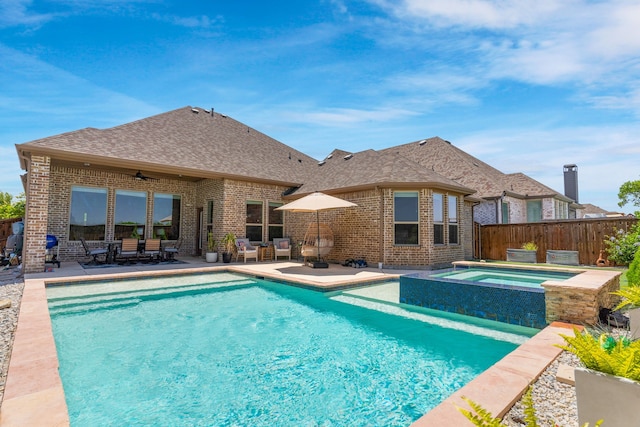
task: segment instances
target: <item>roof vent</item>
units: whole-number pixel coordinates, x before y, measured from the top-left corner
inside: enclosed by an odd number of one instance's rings
[[[333,154],[329,154],[326,158],[327,159],[331,159],[333,156]]]
[[[199,110],[195,108],[192,108],[191,111],[196,114],[200,113],[199,112]]]
[[[318,166],[322,166],[327,162],[323,160],[323,161],[318,162]]]
[[[344,155],[344,160],[348,160],[352,158],[353,156],[353,154],[349,154],[345,156]]]
[[[424,139],[420,141],[419,140],[419,145],[421,146],[425,144],[426,144],[427,140],[428,139]]]

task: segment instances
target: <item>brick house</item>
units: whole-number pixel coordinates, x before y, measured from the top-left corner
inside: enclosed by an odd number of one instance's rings
[[[103,244],[136,234],[141,238],[160,237],[169,241],[182,239],[181,253],[200,256],[208,230],[219,240],[227,232],[249,237],[254,242],[270,241],[275,237],[289,236],[294,243],[303,239],[307,226],[315,217],[310,214],[275,211],[284,203],[315,191],[322,191],[356,203],[358,207],[320,212],[322,222],[329,223],[335,235],[335,246],[328,258],[333,261],[362,257],[372,264],[383,262],[386,266],[431,267],[447,265],[456,260],[472,258],[472,220],[491,199],[493,192],[507,185],[502,182],[490,191],[478,184],[489,185],[493,178],[502,180],[499,172],[440,139],[434,138],[378,151],[371,150],[355,153],[336,150],[320,162],[227,116],[200,108],[186,107],[108,129],[88,128],[16,145],[22,168],[28,172],[23,177],[27,198],[23,260],[25,272],[41,272],[44,266],[46,234],[58,237],[61,261],[85,259],[80,237],[94,244]],[[515,189],[502,198],[520,202],[518,191],[533,181],[524,176],[511,179]],[[481,165],[491,176],[474,175],[478,181],[466,180],[466,170],[475,164]],[[424,147],[444,154],[442,162],[431,158]]]

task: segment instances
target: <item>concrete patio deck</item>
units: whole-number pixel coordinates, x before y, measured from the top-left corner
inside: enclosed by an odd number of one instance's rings
[[[0,411],[0,426],[65,426],[70,424],[61,380],[58,373],[58,363],[45,292],[45,283],[118,279],[130,277],[223,271],[229,271],[286,282],[303,287],[326,291],[360,287],[378,282],[392,280],[412,271],[365,269],[358,269],[333,265],[326,269],[312,269],[299,262],[273,262],[217,264],[208,264],[199,258],[180,258],[187,263],[162,265],[146,264],[105,268],[84,269],[77,263],[63,263],[61,268],[50,272],[27,275],[25,283],[3,402]],[[563,341],[557,333],[569,333],[564,325],[554,324],[543,330],[413,424],[415,426],[456,425],[471,425],[454,407],[465,405],[460,396],[470,397],[495,414],[504,414],[527,388],[562,351],[552,345]],[[388,301],[393,292],[388,290],[378,294],[378,298]],[[368,297],[376,297],[373,291]]]

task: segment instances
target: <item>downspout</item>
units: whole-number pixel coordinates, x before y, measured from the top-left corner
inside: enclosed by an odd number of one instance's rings
[[[475,207],[481,204],[476,202],[471,205],[472,211],[472,240],[475,241],[475,229],[476,231],[475,222]],[[481,234],[479,231],[478,236],[478,259],[482,259],[482,249]],[[479,227],[483,226],[481,225],[483,224],[479,223]]]
[[[384,238],[385,237],[384,232],[384,206],[385,202],[384,195],[384,191],[377,186],[375,188],[381,197],[380,196],[379,213],[379,264],[384,266],[385,258],[385,254],[384,249],[385,245]]]

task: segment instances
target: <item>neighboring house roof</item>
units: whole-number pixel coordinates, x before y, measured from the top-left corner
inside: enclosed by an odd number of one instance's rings
[[[603,214],[603,217],[608,211],[598,206],[588,203],[584,203],[583,206],[582,213],[585,214]]]
[[[302,187],[293,194],[297,195],[319,191],[327,192],[338,191],[352,191],[379,186],[415,188],[420,187],[430,187],[454,190],[466,195],[474,193],[474,190],[433,171],[426,169],[415,162],[403,156],[399,156],[389,152],[383,152],[368,150],[356,153],[350,153],[340,150],[334,150],[329,156],[317,164]]]
[[[512,183],[511,191],[520,195],[524,195],[526,197],[548,197],[560,199],[568,202],[572,202],[572,199],[555,191],[549,187],[522,173],[514,173],[505,175],[506,183]]]
[[[46,154],[57,160],[95,163],[118,168],[142,169],[146,172],[185,174],[200,178],[211,178],[223,176],[241,179],[248,179],[294,185],[303,183],[309,170],[317,165],[317,160],[231,118],[221,114],[189,106],[108,129],[88,128],[16,145],[19,152]]]
[[[417,162],[424,167],[447,177],[469,188],[474,188],[478,192],[473,196],[487,199],[496,198],[508,193],[511,197],[553,197],[569,201],[570,199],[522,173],[506,174],[456,147],[449,142],[437,137],[433,137],[389,148],[382,151],[402,155]]]

